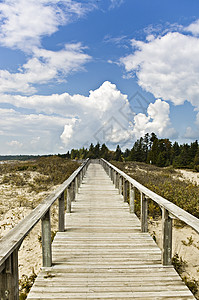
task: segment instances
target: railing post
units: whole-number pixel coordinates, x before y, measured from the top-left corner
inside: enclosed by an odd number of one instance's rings
[[[52,263],[52,257],[51,240],[51,230],[50,213],[50,208],[46,213],[44,217],[42,219],[42,251],[43,263],[43,267],[51,267]]]
[[[119,175],[116,171],[115,180],[115,188],[119,188]]]
[[[163,208],[162,211],[162,233],[163,242],[162,257],[162,261],[163,265],[171,265],[172,263],[172,219],[169,215],[169,211]]]
[[[67,213],[71,213],[71,186],[72,185],[68,186],[67,191]]]
[[[119,176],[119,194],[122,194],[122,176]]]
[[[80,174],[78,174],[77,179],[78,185],[78,189],[80,186],[80,182],[81,184],[80,179]]]
[[[130,213],[134,213],[135,211],[135,188],[131,186],[133,185],[129,182],[129,207]]]
[[[78,194],[78,176],[76,176],[75,179],[75,195]]]
[[[109,167],[108,172],[109,177],[111,178],[111,167]]]
[[[116,171],[113,170],[113,184],[116,185]]]
[[[123,179],[123,194],[124,202],[127,202],[127,196],[128,186],[128,182],[124,177]]]
[[[114,179],[114,173],[113,175],[114,172],[112,168],[111,169],[111,179],[113,183]]]
[[[65,197],[64,192],[63,192],[60,197],[59,200],[59,221],[58,228],[59,232],[64,232],[65,222],[64,223],[65,217]]]
[[[84,173],[82,168],[81,175],[81,183],[83,181]]]
[[[13,251],[13,252],[7,259],[5,262],[5,267],[1,273],[0,274],[0,299],[3,300],[18,300],[19,298],[19,289],[18,262],[18,249],[17,249]]]
[[[148,223],[147,219],[148,213],[148,206],[147,199],[143,193],[141,191],[141,231],[143,232],[147,232],[148,230]]]
[[[74,180],[71,184],[71,194],[72,198],[71,196],[71,201],[74,201],[75,199],[75,185]]]

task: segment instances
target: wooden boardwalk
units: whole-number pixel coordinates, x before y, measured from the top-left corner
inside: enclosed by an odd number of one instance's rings
[[[89,166],[75,201],[72,202],[72,213],[66,215],[66,225],[65,232],[60,232],[56,234],[52,247],[53,251],[53,266],[49,268],[42,268],[29,294],[27,299],[54,299],[58,300],[65,299],[154,299],[195,299],[191,293],[182,281],[172,266],[163,267],[161,263],[161,252],[151,237],[148,233],[141,233],[140,226],[140,222],[134,214],[130,214],[128,204],[124,202],[122,197],[115,188],[110,179],[103,169],[101,165],[92,163]]]

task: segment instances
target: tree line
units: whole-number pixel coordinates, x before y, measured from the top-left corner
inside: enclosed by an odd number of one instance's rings
[[[122,161],[133,161],[144,162],[149,164],[153,164],[160,167],[172,166],[176,168],[193,168],[199,172],[199,145],[197,140],[189,144],[185,143],[180,146],[177,141],[173,143],[168,139],[160,139],[153,133],[148,133],[143,137],[142,137],[136,141],[131,149],[127,149],[123,152],[118,144],[115,151],[109,150],[105,144],[100,145],[98,142],[95,146],[91,143],[89,148],[73,149],[64,156],[71,159],[85,159],[87,158],[96,159],[101,157],[109,161],[111,160]]]

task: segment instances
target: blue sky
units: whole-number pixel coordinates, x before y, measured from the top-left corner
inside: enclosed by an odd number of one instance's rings
[[[173,1],[145,0],[89,0],[85,1],[61,0],[2,0],[0,6],[0,154],[31,154],[64,153],[72,148],[88,147],[90,143],[105,143],[113,150],[118,143],[124,148],[131,148],[135,140],[146,133],[154,132],[161,138],[166,138],[184,143],[199,140],[199,2],[195,0],[177,0]]]

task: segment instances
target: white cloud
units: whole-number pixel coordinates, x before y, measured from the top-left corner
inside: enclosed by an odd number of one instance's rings
[[[56,116],[40,114],[25,114],[21,112],[17,111],[13,109],[0,109],[0,127],[3,133],[1,136],[1,145],[0,154],[30,154],[53,153],[57,153],[59,148],[60,143],[60,139],[59,137],[67,121],[67,117]],[[13,141],[18,141],[19,144],[12,142]],[[20,145],[20,148],[16,147]]]
[[[195,140],[199,138],[199,135],[198,131],[197,131],[190,127],[187,127],[184,135],[185,138],[188,139],[194,140],[195,138]],[[198,124],[199,126],[199,123]]]
[[[102,84],[98,89],[91,91],[88,97],[81,95],[70,95],[66,93],[59,95],[57,94],[49,96],[37,96],[1,95],[1,102],[13,105],[13,107],[18,107],[17,111],[13,109],[0,109],[0,127],[4,134],[5,139],[9,136],[14,136],[13,141],[23,137],[26,142],[20,150],[30,154],[31,151],[39,153],[43,152],[58,152],[62,145],[66,149],[77,147],[82,147],[87,141],[96,143],[98,139],[101,143],[105,142],[110,145],[121,143],[119,142],[132,144],[132,139],[129,140],[132,134],[132,127],[128,120],[129,110],[130,110],[127,96],[122,94],[115,85],[107,81]],[[18,112],[22,109],[30,109],[34,112],[29,115]],[[114,116],[114,122],[109,122]],[[120,111],[121,107],[123,108],[122,115]]]
[[[150,133],[152,132],[156,133],[159,137],[165,137],[172,138],[176,133],[174,129],[169,126],[171,126],[170,121],[170,116],[169,118],[170,111],[169,104],[164,101],[160,100],[162,99],[157,99],[154,104],[150,103],[147,110],[147,115],[146,115],[142,113],[137,114],[134,118],[134,125],[133,132],[137,139],[138,138],[145,135],[146,133]]]
[[[159,99],[153,104],[149,104],[147,111],[147,115],[143,114],[139,114],[134,117],[131,113],[131,119],[129,118],[130,108],[127,96],[121,93],[114,84],[106,81],[97,90],[91,90],[88,97],[81,95],[71,95],[67,93],[47,96],[36,95],[32,96],[6,95],[0,95],[1,102],[13,105],[19,109],[0,109],[0,126],[5,138],[13,136],[12,140],[25,140],[26,142],[19,150],[28,153],[40,153],[66,151],[67,149],[83,147],[92,142],[106,143],[110,147],[114,147],[118,144],[125,147],[132,147],[133,140],[143,135],[148,132],[154,132],[161,137],[172,137],[175,133],[171,127],[169,115],[169,104]],[[32,113],[28,115],[18,112],[22,109],[31,109]]]
[[[51,51],[42,48],[41,39],[45,36],[51,35],[56,32],[61,25],[65,25],[77,18],[81,17],[87,12],[95,7],[90,0],[84,4],[77,1],[69,0],[32,0],[28,1],[24,0],[3,0],[0,4],[0,45],[15,49],[17,48],[29,54],[29,58],[27,62],[19,68],[18,72],[14,73],[7,70],[0,70],[0,93],[20,93],[31,94],[37,92],[34,85],[39,84],[45,84],[52,80],[62,81],[68,75],[72,72],[83,70],[83,65],[92,58],[83,52],[85,48],[80,43],[66,44],[62,50],[58,51]]]
[[[29,51],[35,46],[40,46],[40,41],[43,36],[52,34],[58,30],[58,26],[66,24],[73,20],[74,17],[79,17],[85,14],[92,7],[89,3],[84,5],[79,2],[70,0],[28,0],[30,1],[22,0],[5,0],[0,3],[0,43],[6,47],[17,48],[21,49],[23,51]]]
[[[73,129],[75,125],[76,121],[76,119],[71,119],[70,123],[65,125],[64,128],[64,130],[60,137],[63,143],[63,144],[67,145],[70,141],[71,137],[72,139],[73,133]]]
[[[199,33],[199,20],[196,20],[196,21],[185,28],[185,31],[190,32],[195,35],[198,35]]]
[[[16,140],[14,140],[10,142],[7,142],[7,145],[12,146],[10,147],[20,148],[24,145],[23,144]]]
[[[66,44],[64,49],[56,52],[43,49],[34,48],[34,56],[25,64],[21,67],[18,73],[11,73],[6,70],[0,70],[0,93],[18,92],[29,94],[36,92],[34,84],[43,84],[48,82],[54,79],[58,80],[68,75],[72,72],[79,71],[83,69],[83,65],[92,58],[88,55],[83,53],[84,47],[79,43],[74,44]]]
[[[163,36],[150,40],[147,42],[132,40],[132,46],[137,49],[134,53],[120,59],[120,61],[125,67],[127,72],[132,72],[131,75],[137,74],[138,83],[142,88],[151,93],[157,98],[161,98],[165,100],[171,100],[176,105],[183,104],[185,100],[190,101],[192,105],[199,107],[199,85],[198,81],[199,75],[199,62],[198,58],[199,54],[199,39],[195,37],[186,35],[176,32],[170,32]]]

